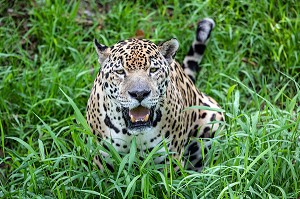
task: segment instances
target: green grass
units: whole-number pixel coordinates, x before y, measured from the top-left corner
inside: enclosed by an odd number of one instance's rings
[[[0,0],[0,129],[1,136],[0,165],[0,198],[264,198],[300,198],[300,58],[300,4],[296,1],[222,1],[212,0],[203,2],[195,0],[182,2],[157,0],[146,3],[142,1],[129,2],[96,1],[89,4],[75,1],[34,1],[30,3]],[[199,20],[208,16],[212,17],[217,23],[202,63],[202,69],[198,77],[197,85],[201,90],[215,98],[226,112],[226,124],[221,136],[212,139],[213,147],[208,153],[206,166],[200,174],[182,169],[180,174],[176,174],[171,166],[166,164],[154,165],[152,158],[158,155],[154,150],[145,160],[138,160],[134,141],[129,155],[121,156],[110,146],[113,164],[119,169],[112,173],[107,170],[101,171],[92,163],[93,158],[103,146],[98,145],[86,126],[84,117],[86,104],[93,81],[99,68],[92,40],[96,38],[106,45],[111,45],[120,40],[135,36],[137,30],[143,30],[146,38],[158,42],[174,37],[180,41],[181,46],[176,59],[182,60],[193,39],[196,25]]]

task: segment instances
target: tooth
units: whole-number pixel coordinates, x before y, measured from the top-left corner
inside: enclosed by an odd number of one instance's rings
[[[149,118],[149,114],[148,114],[142,119],[146,122],[147,122]]]
[[[131,122],[134,123],[136,122],[136,120],[133,115],[130,115]]]

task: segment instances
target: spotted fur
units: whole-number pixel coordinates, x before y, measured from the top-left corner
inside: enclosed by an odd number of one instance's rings
[[[184,163],[188,161],[188,169],[200,170],[202,166],[201,146],[194,138],[206,138],[213,137],[223,119],[222,113],[213,111],[193,109],[184,110],[188,107],[196,105],[214,108],[220,108],[215,100],[201,92],[196,88],[193,82],[199,67],[195,67],[194,62],[200,61],[210,34],[214,26],[213,20],[205,19],[198,24],[195,40],[181,67],[173,58],[179,45],[175,38],[158,45],[147,40],[133,39],[121,41],[111,47],[100,44],[95,40],[96,51],[101,68],[95,80],[87,106],[87,120],[94,134],[101,139],[109,142],[120,152],[128,153],[132,138],[136,138],[138,150],[143,151],[150,150],[163,141],[169,142],[167,146],[169,151],[174,152],[173,156]],[[138,112],[144,119],[137,122],[131,118],[131,113],[138,107],[142,107]],[[94,159],[98,167],[103,168],[98,156]],[[165,155],[154,160],[158,163],[164,161]],[[101,152],[104,157],[107,153]],[[199,52],[199,44],[202,49]]]

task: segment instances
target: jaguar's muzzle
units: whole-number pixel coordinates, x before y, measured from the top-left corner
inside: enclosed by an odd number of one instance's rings
[[[141,130],[148,127],[151,127],[153,122],[153,109],[151,108],[149,109],[143,106],[139,105],[139,106],[132,109],[127,108],[123,108],[122,112],[123,114],[123,118],[125,119],[126,123],[128,129],[135,130]]]

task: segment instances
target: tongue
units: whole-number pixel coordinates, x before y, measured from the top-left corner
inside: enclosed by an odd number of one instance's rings
[[[139,106],[133,109],[129,110],[129,115],[131,119],[131,122],[134,123],[140,121],[144,121],[144,122],[148,121],[149,116],[150,114],[150,110],[142,106]]]

